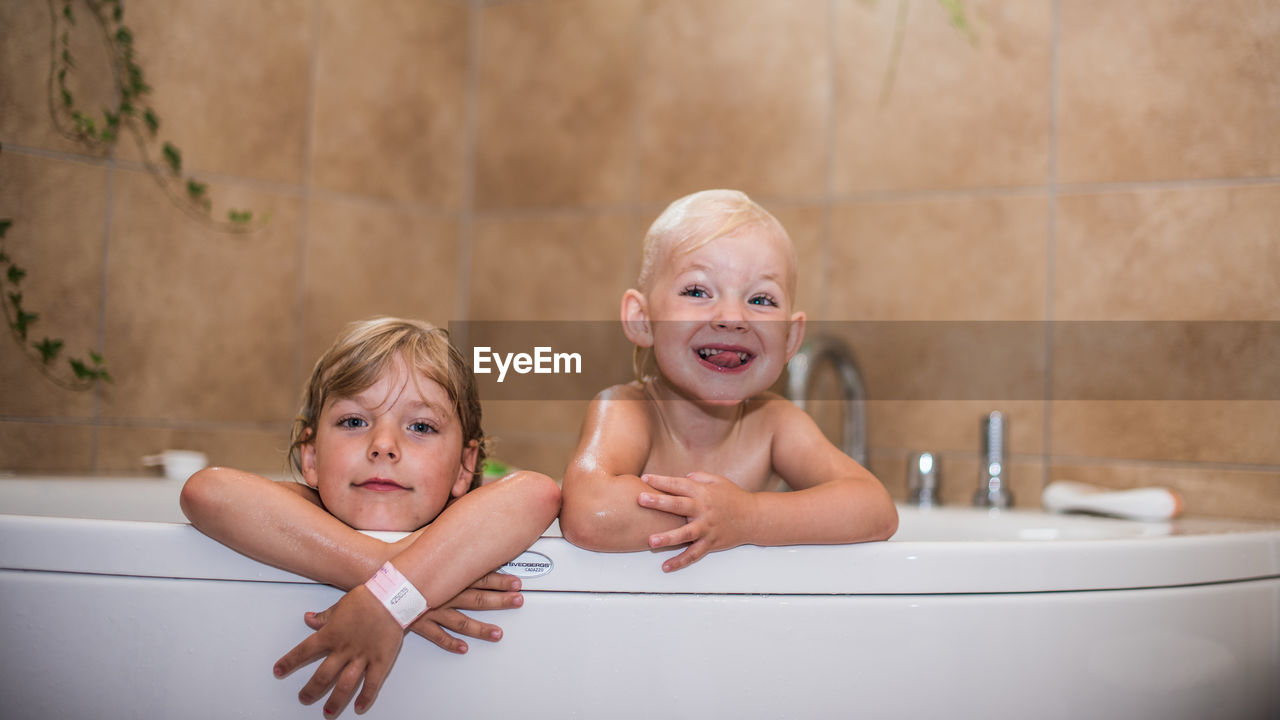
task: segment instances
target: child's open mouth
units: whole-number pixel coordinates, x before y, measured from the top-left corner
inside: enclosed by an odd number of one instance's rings
[[[405,490],[405,487],[391,480],[382,478],[371,478],[354,485],[357,487],[363,489],[382,492],[387,492],[401,490]]]
[[[751,353],[736,347],[722,346],[709,346],[696,349],[697,354],[702,363],[713,367],[719,370],[733,370],[741,368],[750,363],[755,356]]]

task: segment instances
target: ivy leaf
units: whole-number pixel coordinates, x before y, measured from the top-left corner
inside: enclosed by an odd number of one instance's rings
[[[74,25],[75,21],[70,3],[65,3],[63,10],[63,15],[69,24]]]
[[[165,161],[174,174],[178,174],[181,172],[182,162],[181,154],[180,150],[169,142],[165,142],[162,149]]]
[[[42,363],[46,365],[51,364],[60,352],[64,344],[62,340],[45,337],[41,342],[31,344],[35,349],[40,352]]]
[[[0,219],[0,238],[4,237],[12,223],[11,219]]]
[[[150,134],[154,136],[158,130],[160,123],[158,116],[155,113],[152,108],[148,107],[144,112],[143,117],[144,122]]]
[[[12,326],[15,331],[19,334],[21,340],[25,341],[27,338],[27,329],[38,320],[38,314],[19,310],[15,321]]]
[[[190,198],[194,200],[200,200],[205,194],[208,188],[207,184],[198,182],[194,180],[187,180],[187,192]]]
[[[19,284],[26,274],[25,270],[15,265],[10,265],[7,274],[9,282],[15,286]]]
[[[240,211],[232,209],[228,211],[228,218],[230,222],[238,224],[247,224],[252,220],[253,212],[248,210]]]
[[[948,14],[952,26],[964,33],[971,43],[976,41],[976,37],[971,27],[968,22],[963,4],[963,0],[938,0],[939,4],[945,9]]]
[[[123,46],[130,46],[133,41],[133,37],[128,28],[120,27],[115,34],[115,38],[118,43]]]
[[[76,358],[70,358],[69,363],[73,372],[78,379],[83,380],[91,380],[94,374],[92,370],[85,365],[83,361]]]

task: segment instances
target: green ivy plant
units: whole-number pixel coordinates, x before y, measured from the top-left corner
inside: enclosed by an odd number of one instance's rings
[[[182,152],[176,145],[159,139],[161,120],[146,100],[151,90],[135,55],[133,32],[124,23],[123,0],[48,0],[52,22],[49,83],[50,114],[59,133],[92,148],[112,150],[123,132],[128,132],[136,142],[147,168],[179,208],[222,231],[244,232],[255,228],[254,212],[244,209],[228,209],[224,219],[214,218],[208,186],[184,173]],[[97,113],[78,106],[69,81],[77,69],[70,39],[80,17],[74,7],[86,9],[89,20],[102,36],[110,62],[116,98],[114,107]]]
[[[64,340],[46,336],[36,342],[30,330],[39,320],[40,316],[26,307],[21,286],[28,272],[15,263],[7,252],[5,239],[13,221],[0,218],[0,269],[3,273],[3,298],[2,302],[6,321],[14,339],[26,355],[35,361],[42,374],[56,385],[68,390],[81,391],[91,389],[96,383],[111,381],[103,356],[91,349],[87,351],[88,359],[81,357],[67,357],[65,366],[57,362],[62,353]]]
[[[135,56],[133,32],[125,24],[122,0],[47,0],[51,18],[49,89],[49,112],[55,128],[64,136],[93,149],[112,151],[124,131],[130,134],[137,143],[144,165],[180,209],[223,232],[245,233],[260,226],[251,210],[230,208],[223,219],[214,218],[208,185],[184,174],[181,150],[170,142],[158,139],[162,120],[146,101],[151,89]],[[22,287],[28,271],[13,260],[4,241],[13,220],[0,218],[0,300],[11,335],[24,354],[33,360],[44,376],[60,388],[83,392],[111,379],[104,357],[90,348],[86,357],[63,357],[64,340],[46,336],[36,341],[31,330],[41,317],[26,305]],[[71,47],[71,36],[80,16],[75,8],[86,10],[90,23],[100,34],[107,50],[115,98],[113,107],[94,113],[77,104],[71,82],[78,66]]]

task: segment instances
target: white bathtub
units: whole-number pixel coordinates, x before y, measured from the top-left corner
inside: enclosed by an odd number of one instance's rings
[[[386,718],[717,718],[721,717],[1010,718],[1280,718],[1280,527],[1221,522],[1137,523],[1026,512],[984,513],[961,508],[922,512],[903,507],[900,532],[888,543],[833,547],[743,548],[716,554],[673,576],[661,574],[659,554],[593,554],[546,536],[531,548],[553,564],[549,574],[525,579],[526,607],[489,615],[507,634],[498,645],[471,640],[468,656],[452,656],[411,635],[371,715]],[[336,601],[339,591],[240,557],[186,525],[177,505],[178,486],[162,480],[0,479],[0,716],[19,718],[320,718],[319,706],[301,707],[294,698],[311,670],[277,681],[271,663],[308,633],[300,615]]]

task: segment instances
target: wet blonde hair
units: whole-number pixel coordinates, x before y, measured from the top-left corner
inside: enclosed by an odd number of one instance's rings
[[[650,226],[644,238],[641,263],[637,286],[641,293],[648,293],[661,261],[668,252],[691,252],[718,238],[730,235],[742,228],[755,226],[784,239],[789,255],[789,267],[784,281],[788,296],[794,296],[797,264],[793,245],[784,227],[775,217],[741,191],[726,189],[712,189],[689,194],[671,203]],[[657,369],[652,349],[637,346],[633,354],[633,368],[637,381],[655,375]]]
[[[299,412],[293,423],[289,456],[292,468],[301,476],[301,447],[315,437],[319,416],[330,399],[352,397],[374,385],[385,370],[401,357],[410,368],[437,383],[447,392],[461,426],[464,452],[474,441],[478,448],[475,468],[466,468],[472,475],[471,488],[478,487],[485,453],[485,439],[481,425],[481,408],[473,372],[457,349],[450,343],[447,331],[422,321],[389,317],[381,317],[350,324],[317,362],[304,389]]]

